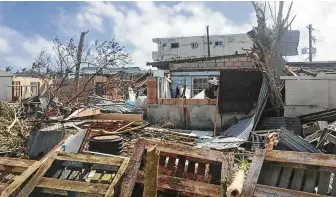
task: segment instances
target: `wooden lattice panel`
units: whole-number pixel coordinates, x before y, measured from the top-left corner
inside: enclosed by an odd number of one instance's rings
[[[223,196],[223,187],[227,182],[231,176],[234,159],[233,153],[227,153],[227,154],[217,151],[202,149],[179,144],[165,143],[147,140],[139,140],[134,148],[135,152],[131,158],[130,164],[127,170],[127,174],[122,183],[121,196],[131,196],[135,183],[143,184],[146,159],[146,150],[152,146],[157,146],[156,148],[160,155],[159,166],[159,173],[157,189],[158,191],[163,192],[175,193],[181,196]]]
[[[74,195],[79,196],[115,196],[116,194],[115,190],[116,186],[126,169],[129,160],[128,158],[116,157],[97,156],[85,154],[78,154],[62,152],[56,152],[47,159],[21,191],[19,196],[34,196],[38,197],[53,194],[64,196]]]
[[[14,158],[0,157],[0,194],[13,183],[15,179],[23,174],[29,167],[33,165],[36,161],[32,160]]]
[[[265,197],[280,196],[336,196],[336,181],[333,177],[336,170],[336,155],[309,153],[286,151],[267,151],[258,149],[255,154],[247,176],[247,178],[244,184],[242,196],[261,196]]]

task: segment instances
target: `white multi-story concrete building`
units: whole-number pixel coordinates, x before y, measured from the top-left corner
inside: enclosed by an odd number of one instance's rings
[[[154,43],[157,43],[158,47],[158,51],[153,51],[152,54],[153,61],[160,61],[176,59],[207,57],[208,55],[208,47],[207,36],[194,36],[190,37],[183,37],[161,38],[156,38],[152,39]],[[250,48],[253,43],[246,33],[242,33],[240,34],[216,35],[209,36],[210,56],[221,56],[239,54],[245,53],[244,48]],[[300,31],[288,31],[283,34],[283,39],[280,40],[279,54],[287,56],[298,55],[297,48],[299,39]]]

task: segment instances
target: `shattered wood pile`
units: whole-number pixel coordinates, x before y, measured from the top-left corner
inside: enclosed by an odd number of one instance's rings
[[[218,151],[202,149],[179,144],[166,143],[146,140],[139,140],[136,145],[134,154],[132,156],[123,181],[120,196],[122,197],[131,196],[132,193],[139,197],[142,194],[135,185],[138,184],[142,185],[144,181],[144,172],[146,160],[146,150],[153,146],[157,145],[156,150],[159,151],[160,156],[159,163],[159,173],[158,177],[157,192],[173,193],[184,196],[211,196],[215,197],[224,195],[224,188],[230,180],[234,161],[234,157],[232,153],[223,153]]]
[[[62,152],[58,153],[54,152],[52,156],[47,159],[17,196],[27,196],[31,194],[36,197],[45,196],[49,194],[67,196],[72,194],[78,196],[89,196],[93,194],[96,196],[115,196],[117,192],[116,187],[124,172],[128,164],[129,160],[128,158],[114,157],[105,157],[82,154],[78,154]]]
[[[20,176],[24,176],[25,172],[27,173],[29,167],[33,165],[35,161],[33,160],[22,159],[12,158],[0,157],[0,194],[7,188],[11,188],[13,187],[15,183],[13,185],[14,180],[18,178]],[[23,179],[19,184],[22,185],[25,180]]]
[[[283,151],[269,151],[258,149],[255,154],[248,172],[247,178],[244,185],[242,197],[259,196],[267,197],[278,196],[286,197],[297,196],[336,196],[336,182],[333,177],[336,167],[336,155],[331,155],[310,153],[306,153]]]

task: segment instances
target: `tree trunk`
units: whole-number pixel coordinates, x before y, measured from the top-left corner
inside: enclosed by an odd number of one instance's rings
[[[86,32],[82,32],[80,36],[80,40],[78,45],[77,56],[76,64],[75,69],[76,67],[75,76],[75,83],[74,92],[75,90],[77,94],[78,93],[79,79],[79,75],[81,60],[83,50],[84,40],[85,34],[89,33],[88,32],[88,31]]]

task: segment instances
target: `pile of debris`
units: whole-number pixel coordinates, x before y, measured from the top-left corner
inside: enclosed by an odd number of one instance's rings
[[[26,152],[26,147],[27,141],[29,134],[29,130],[24,120],[20,119],[20,117],[23,111],[23,107],[19,105],[11,105],[5,102],[0,101],[0,155],[8,155],[18,157],[23,157]]]

